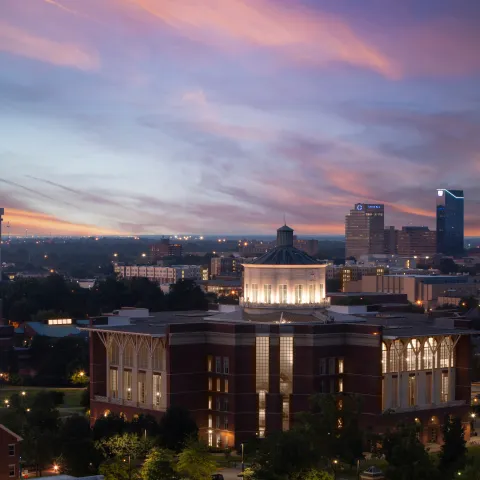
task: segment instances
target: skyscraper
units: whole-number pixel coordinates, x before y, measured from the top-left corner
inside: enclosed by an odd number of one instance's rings
[[[345,222],[346,250],[346,258],[353,257],[358,260],[361,255],[380,254],[384,252],[384,204],[369,204],[357,203],[346,217]]]
[[[464,195],[463,190],[459,190],[437,189],[437,205],[436,209],[437,231],[437,253],[441,253],[445,255],[454,255],[463,253],[464,249]]]

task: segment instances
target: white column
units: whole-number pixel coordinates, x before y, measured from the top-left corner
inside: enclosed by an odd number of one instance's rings
[[[146,399],[146,404],[147,408],[151,408],[153,403],[153,367],[152,362],[153,364],[152,351],[149,347],[148,358],[148,363],[146,373],[146,383],[145,387]],[[148,340],[151,341],[151,339]]]
[[[133,357],[132,380],[132,401],[136,403],[138,402],[138,366],[139,340],[139,336],[134,336],[134,353]]]
[[[124,384],[123,386],[124,377],[123,373],[124,369],[124,340],[122,337],[122,339],[119,343],[119,355],[118,378],[118,399],[123,400],[124,398]]]

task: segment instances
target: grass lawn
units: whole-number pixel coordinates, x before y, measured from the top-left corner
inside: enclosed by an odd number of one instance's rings
[[[4,406],[4,400],[9,398],[11,395],[25,391],[27,396],[31,394],[34,395],[38,392],[43,390],[50,391],[60,391],[65,393],[64,404],[59,406],[59,408],[75,408],[80,407],[80,402],[83,390],[83,388],[50,388],[38,387],[16,386],[2,386],[0,389],[0,405]]]

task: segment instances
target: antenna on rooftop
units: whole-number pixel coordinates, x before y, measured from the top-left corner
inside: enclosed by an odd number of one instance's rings
[[[286,227],[286,213],[284,213],[284,224]]]

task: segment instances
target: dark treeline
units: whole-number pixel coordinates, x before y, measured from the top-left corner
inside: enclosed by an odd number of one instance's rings
[[[171,286],[169,294],[164,294],[158,285],[145,278],[137,278],[126,280],[119,280],[113,277],[108,277],[104,280],[98,281],[91,290],[81,288],[78,283],[69,281],[58,275],[53,275],[40,279],[20,279],[0,285],[0,296],[3,300],[3,315],[8,321],[21,323],[32,320],[43,320],[57,316],[79,319],[110,312],[121,307],[138,307],[147,308],[152,311],[206,309],[208,305],[207,295],[192,280],[183,280]]]

